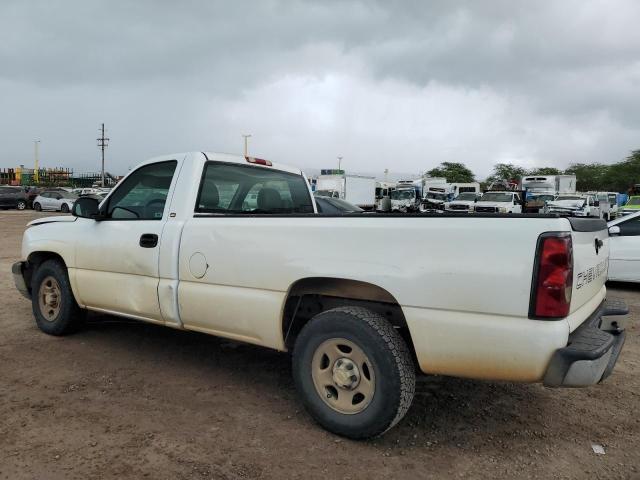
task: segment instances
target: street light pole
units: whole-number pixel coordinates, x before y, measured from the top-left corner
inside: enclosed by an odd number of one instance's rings
[[[248,155],[248,138],[253,136],[250,134],[244,134],[240,135],[244,138],[244,156],[247,157]]]
[[[39,146],[40,140],[35,140],[34,142],[35,154],[35,164],[34,175],[33,179],[37,184],[39,181]]]

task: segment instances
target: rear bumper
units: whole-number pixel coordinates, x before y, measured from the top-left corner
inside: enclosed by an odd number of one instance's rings
[[[21,261],[13,264],[12,267],[12,273],[15,285],[18,291],[26,298],[31,299],[31,294],[28,288],[25,280],[24,271],[26,262]]]
[[[625,302],[617,300],[610,300],[602,303],[598,309],[581,325],[570,335],[567,346],[556,350],[553,355],[542,382],[547,386],[554,387],[581,387],[596,384],[607,378],[611,373],[617,361],[625,341],[625,331],[616,322],[603,317],[625,315],[629,312]]]

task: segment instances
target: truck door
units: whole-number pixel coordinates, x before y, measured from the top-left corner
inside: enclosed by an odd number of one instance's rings
[[[513,202],[514,204],[513,209],[513,213],[522,213],[522,202],[519,195],[515,194],[513,198]]]
[[[601,217],[600,210],[600,208],[596,206],[596,203],[593,196],[589,196],[588,198],[588,202],[589,216],[594,217]]]
[[[78,219],[87,223],[76,243],[76,257],[75,282],[79,295],[79,302],[93,309],[122,314],[151,321],[162,322],[158,298],[159,270],[159,246],[162,232],[168,216],[168,200],[175,183],[176,159],[142,165],[119,184],[101,207],[102,221]]]
[[[279,263],[285,260],[277,251],[296,239],[286,231],[293,221],[286,214],[313,213],[313,205],[306,182],[301,175],[265,167],[209,161],[205,167],[193,216],[185,224],[180,242],[178,298],[181,319],[185,328],[210,333],[277,348],[283,348],[280,327],[282,308],[290,282],[285,276],[273,274],[287,268]],[[278,247],[265,245],[261,239],[266,235],[270,236],[277,231],[283,242]],[[254,192],[258,197],[255,206],[245,199]]]

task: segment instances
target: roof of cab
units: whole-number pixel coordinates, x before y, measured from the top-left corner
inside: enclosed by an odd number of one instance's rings
[[[147,159],[136,166],[136,168],[153,163],[175,159],[187,159],[202,158],[203,154],[207,160],[253,166],[257,168],[274,169],[298,175],[303,175],[303,173],[299,168],[293,167],[279,163],[272,162],[271,160],[267,159],[273,165],[265,166],[248,162],[244,156],[225,153],[191,151],[193,152],[185,152],[168,154]]]
[[[276,169],[298,175],[302,175],[302,171],[298,168],[279,163],[274,162],[269,159],[264,159],[270,161],[272,166],[265,166],[248,162],[245,156],[224,153],[210,152],[202,152],[209,161],[216,161],[246,165],[269,169]]]

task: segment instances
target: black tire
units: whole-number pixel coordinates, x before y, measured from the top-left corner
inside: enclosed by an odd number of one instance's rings
[[[44,332],[51,335],[60,336],[75,332],[82,326],[86,312],[77,305],[70,284],[66,268],[59,260],[47,260],[38,267],[32,278],[32,310],[38,327]],[[41,300],[42,292],[46,287],[43,283],[50,283],[53,278],[57,284],[59,292],[57,296],[57,314],[47,317],[47,313],[43,309]]]
[[[293,373],[296,387],[308,412],[324,428],[336,434],[354,439],[364,439],[381,435],[400,421],[409,409],[415,392],[415,369],[411,355],[402,337],[383,316],[362,307],[339,307],[319,314],[306,324],[296,340],[293,355]],[[312,375],[312,362],[317,349],[321,348],[324,343],[336,338],[346,339],[361,349],[370,361],[375,381],[375,387],[370,401],[361,412],[348,414],[339,412],[328,404],[316,389]],[[332,368],[335,372],[336,360]]]
[[[69,208],[67,204],[62,204],[61,207],[61,212],[63,213],[67,213],[69,212]]]
[[[26,201],[21,200],[17,202],[16,208],[19,210],[25,210],[27,206],[27,205]]]
[[[40,203],[36,202],[33,205],[33,209],[36,211],[42,211],[42,209]]]

